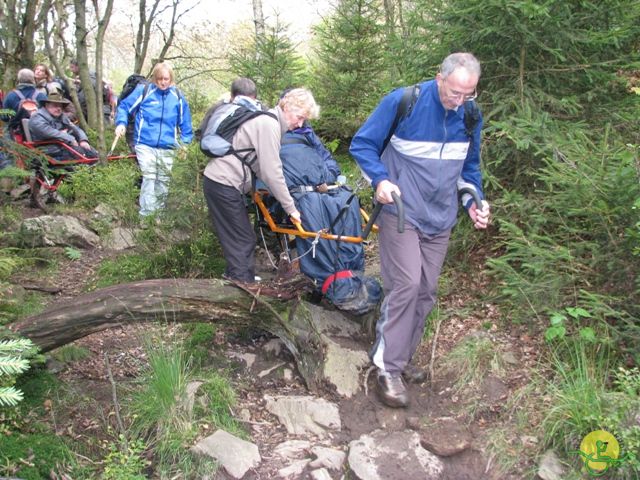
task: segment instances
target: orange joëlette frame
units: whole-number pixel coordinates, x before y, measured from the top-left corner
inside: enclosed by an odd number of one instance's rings
[[[253,195],[253,199],[260,210],[271,231],[276,233],[287,234],[309,238],[314,238],[318,236],[323,239],[348,242],[351,243],[361,243],[366,240],[361,236],[354,237],[337,235],[329,233],[324,228],[320,233],[305,231],[300,222],[293,222],[295,228],[283,226],[276,224],[271,215],[268,209],[263,202],[263,197],[269,195],[269,192],[265,190],[256,190]],[[363,209],[359,209],[366,223],[369,221],[369,215]],[[377,226],[374,225],[372,230],[377,231]]]

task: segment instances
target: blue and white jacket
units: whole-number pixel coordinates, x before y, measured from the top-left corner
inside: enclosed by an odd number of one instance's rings
[[[472,143],[465,132],[463,105],[456,110],[446,110],[440,101],[436,80],[421,83],[419,96],[409,115],[402,119],[384,151],[384,143],[392,126],[404,89],[400,88],[385,96],[353,138],[349,151],[375,188],[382,180],[389,180],[399,187],[405,210],[405,220],[427,235],[434,235],[452,228],[456,222],[458,207],[458,187],[472,187],[483,198],[481,183],[480,162],[480,139],[482,124],[482,116],[474,129]],[[384,211],[397,214],[395,205],[384,205]],[[462,198],[467,209],[472,203],[468,194]]]
[[[145,86],[141,84],[118,105],[115,125],[127,125],[129,115],[135,115],[134,135],[133,139],[135,144],[142,144],[153,148],[168,149],[177,148],[180,143],[190,143],[193,137],[190,109],[186,100],[183,95],[179,93],[176,87],[172,86],[163,91],[154,84],[150,83],[144,95]]]

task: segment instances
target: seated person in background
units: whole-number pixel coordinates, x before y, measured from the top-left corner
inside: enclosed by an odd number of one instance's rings
[[[294,129],[288,132],[295,135],[302,136],[310,146],[312,146],[318,155],[322,158],[326,172],[326,176],[327,184],[344,183],[344,181],[339,181],[339,177],[341,176],[341,171],[337,162],[333,157],[331,153],[324,145],[321,140],[314,131],[308,122],[305,122],[302,127]],[[286,138],[283,138],[282,144],[285,144]]]
[[[17,84],[16,88],[7,93],[3,102],[3,109],[11,110],[15,113],[0,116],[0,119],[7,123],[7,129],[5,132],[5,138],[9,138],[17,141],[19,135],[23,138],[24,134],[22,128],[22,119],[30,117],[37,108],[37,103],[47,96],[38,92],[36,88],[34,72],[29,69],[20,69],[17,75]]]
[[[57,160],[67,160],[77,158],[81,155],[87,158],[98,159],[98,153],[89,145],[86,133],[71,122],[63,112],[64,107],[70,103],[58,92],[53,92],[41,101],[41,106],[35,114],[29,119],[29,128],[33,142],[53,140],[70,145],[75,153],[60,145],[54,144],[39,147],[47,154]]]

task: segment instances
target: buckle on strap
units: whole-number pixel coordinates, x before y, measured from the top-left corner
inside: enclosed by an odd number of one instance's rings
[[[316,191],[316,187],[312,186],[300,185],[302,186],[293,187],[289,189],[290,194],[291,193],[305,193],[312,192]]]
[[[321,291],[325,295],[331,284],[336,280],[348,278],[353,278],[354,276],[351,270],[344,270],[336,273],[327,277],[323,283]]]

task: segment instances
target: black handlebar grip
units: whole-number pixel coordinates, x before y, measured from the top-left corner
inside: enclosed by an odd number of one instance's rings
[[[402,201],[399,195],[392,191],[391,195],[393,199],[397,209],[398,215],[398,224],[397,228],[399,234],[404,232],[404,209]],[[384,204],[378,202],[375,206],[373,211],[368,221],[363,230],[362,237],[364,241],[367,238]]]
[[[375,206],[373,211],[368,221],[363,230],[362,236],[363,240],[367,238],[384,204],[378,202]]]
[[[478,193],[475,189],[468,187],[463,187],[458,190],[459,195],[462,195],[463,193],[467,193],[471,195],[476,205],[477,209],[482,210],[483,206],[482,201]]]
[[[403,203],[399,195],[398,196],[394,190],[391,194],[392,197],[396,206],[398,219],[397,228],[398,233],[404,233],[404,222],[405,218],[404,209]]]

